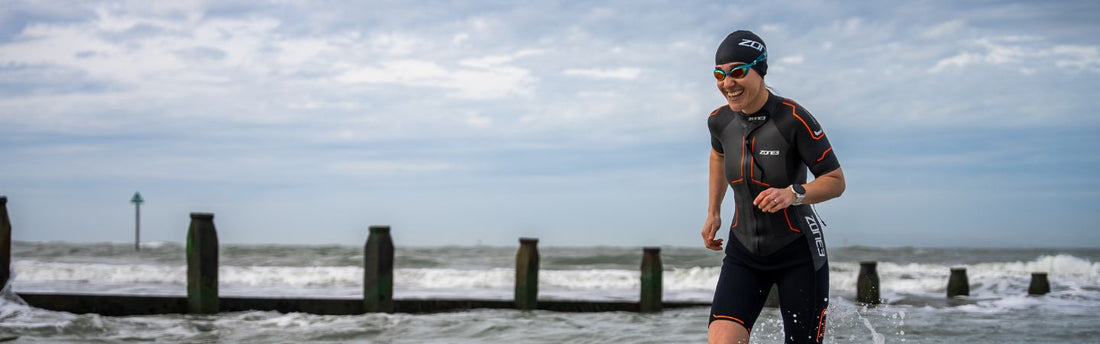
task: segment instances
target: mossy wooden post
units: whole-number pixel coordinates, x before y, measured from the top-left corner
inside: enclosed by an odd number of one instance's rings
[[[1047,277],[1047,273],[1036,272],[1031,274],[1031,281],[1028,290],[1028,295],[1042,295],[1046,294],[1050,292],[1050,286],[1049,281]]]
[[[537,247],[538,238],[520,238],[520,247],[517,253],[516,258],[515,291],[515,308],[522,310],[534,310],[537,306],[539,255]]]
[[[662,279],[663,269],[660,257],[660,247],[645,247],[643,250],[643,257],[641,265],[641,285],[639,309],[640,312],[657,312],[662,310]]]
[[[7,200],[6,196],[0,196],[0,289],[7,285],[8,280],[10,276],[11,246],[11,233],[12,229],[8,213],[6,206]]]
[[[957,296],[969,296],[969,284],[965,268],[951,268],[951,272],[947,288],[947,297],[949,298]]]
[[[861,303],[874,305],[881,303],[880,292],[880,284],[879,277],[877,273],[877,262],[871,261],[865,261],[860,263],[860,270],[857,281],[857,291],[856,300]]]
[[[187,238],[187,255],[188,271],[187,280],[188,286],[187,290],[188,308],[189,313],[200,314],[214,314],[220,311],[218,285],[218,242],[217,235],[213,221],[214,214],[208,213],[191,213],[191,221]]]
[[[363,299],[365,312],[383,312],[390,313],[394,311],[393,288],[394,245],[391,238],[389,226],[370,226],[370,232],[364,250],[364,280]]]

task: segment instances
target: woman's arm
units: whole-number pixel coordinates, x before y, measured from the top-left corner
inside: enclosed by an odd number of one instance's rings
[[[715,239],[716,234],[721,224],[721,207],[728,185],[725,179],[724,164],[724,156],[716,151],[712,149],[710,154],[708,192],[708,208],[705,222],[701,234],[706,248],[713,250],[721,250],[723,238]]]
[[[839,197],[844,191],[846,186],[843,172],[841,168],[837,169],[817,177],[809,183],[804,185],[806,194],[802,204],[814,204],[819,203]],[[790,201],[793,203],[793,199]]]
[[[804,185],[806,193],[802,204],[811,204],[820,203],[840,196],[846,188],[845,179],[841,167],[817,177],[809,183]],[[790,206],[797,199],[792,191],[787,188],[770,188],[760,193],[754,200],[753,204],[765,212],[774,213]]]

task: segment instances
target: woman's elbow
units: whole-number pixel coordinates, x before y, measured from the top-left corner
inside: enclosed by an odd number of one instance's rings
[[[833,187],[833,198],[837,198],[841,196],[844,192],[846,188],[846,183],[844,175],[842,170],[838,168],[838,169],[828,174],[829,177],[834,180]]]

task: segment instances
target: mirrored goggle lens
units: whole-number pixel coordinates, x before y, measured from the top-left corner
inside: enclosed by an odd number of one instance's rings
[[[741,79],[747,75],[748,65],[743,65],[732,68],[729,72],[725,72],[720,69],[716,68],[714,71],[714,75],[717,81],[721,81],[723,80],[728,76],[734,79]]]

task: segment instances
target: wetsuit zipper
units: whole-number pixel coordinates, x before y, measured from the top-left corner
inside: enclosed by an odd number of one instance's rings
[[[749,139],[751,133],[742,137],[742,150],[743,154],[740,166],[743,183],[750,200],[755,198],[752,191],[752,182],[749,176],[752,172],[753,167],[752,150]],[[751,214],[751,219],[748,223],[750,224],[749,229],[753,234],[753,242],[751,243],[755,252],[761,252],[762,248],[762,239],[765,233],[762,232],[762,227],[758,224],[761,217],[756,208],[751,203],[746,205],[748,214]],[[750,132],[749,125],[743,124],[747,133]],[[749,173],[745,173],[746,169]]]

